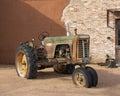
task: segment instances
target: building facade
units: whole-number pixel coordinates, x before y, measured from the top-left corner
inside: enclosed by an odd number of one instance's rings
[[[62,12],[65,6],[67,6],[69,2],[69,0],[0,0],[0,64],[14,64],[15,54],[16,48],[18,47],[20,42],[24,42],[28,40],[31,40],[34,36],[36,43],[36,44],[40,44],[40,42],[38,39],[38,35],[42,32],[46,31],[49,32],[50,36],[58,36],[65,35],[65,31],[64,23],[60,20]]]
[[[111,56],[110,57],[115,59],[119,61],[119,56],[120,34],[120,19],[119,21],[120,13],[120,0],[70,0],[69,4],[67,5],[63,11],[63,13],[61,19],[65,24],[69,24],[69,30],[74,36],[74,29],[77,28],[78,30],[78,34],[89,34],[90,36],[90,52],[91,62],[96,63],[101,63],[105,62],[106,56],[107,55]]]
[[[17,47],[21,41],[23,42],[27,40],[29,40],[34,37],[36,41],[36,44],[39,44],[38,36],[41,32],[45,31],[49,32],[50,36],[59,36],[66,35],[66,32],[65,25],[69,31],[70,31],[73,36],[74,34],[74,29],[77,28],[78,35],[79,34],[89,34],[90,36],[90,52],[91,62],[94,63],[100,63],[105,62],[106,56],[107,55],[108,55],[117,60],[120,61],[119,51],[120,39],[120,18],[119,20],[120,14],[120,0],[0,0],[0,13],[1,11],[0,20],[0,42],[1,40],[0,47],[0,64],[6,63],[10,64],[11,62],[13,65],[15,56],[15,51]]]

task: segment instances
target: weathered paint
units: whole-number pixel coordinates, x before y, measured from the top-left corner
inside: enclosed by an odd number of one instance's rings
[[[60,36],[58,37],[47,37],[43,40],[46,42],[55,42],[60,41],[58,42],[63,41],[70,40],[74,40],[75,36]]]
[[[78,57],[78,52],[79,54],[78,50],[79,52],[78,47],[79,46],[78,43],[81,38],[81,40],[85,40],[85,39],[89,41],[90,37],[89,39],[89,35],[78,35],[76,36],[67,36],[53,37],[47,37],[44,39],[44,43],[45,45],[44,46],[47,54],[47,58],[49,59],[53,59],[55,55],[56,46],[58,45],[62,45],[66,44],[67,45],[68,44],[70,48],[70,53],[72,58],[71,59],[71,63],[83,62],[82,61],[83,57],[81,58]],[[65,57],[64,60],[62,61],[65,61]],[[89,42],[88,43],[89,45]],[[89,53],[89,50],[88,51]]]
[[[77,36],[60,36],[58,37],[47,37],[44,39],[45,47],[46,50],[48,54],[47,55],[48,58],[54,58],[55,50],[56,46],[59,45],[63,44],[67,44],[71,46],[72,46],[72,43],[76,37]]]

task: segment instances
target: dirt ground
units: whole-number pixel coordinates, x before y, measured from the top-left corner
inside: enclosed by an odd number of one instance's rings
[[[45,69],[38,72],[38,76],[37,79],[28,80],[23,78],[18,77],[16,73],[15,67],[12,65],[0,65],[0,96],[120,96],[120,68],[109,68],[103,67],[96,65],[90,65],[94,68],[95,68],[98,74],[99,80],[97,87],[91,88],[80,88],[74,85],[72,81],[71,75],[66,75],[55,73],[52,68]]]

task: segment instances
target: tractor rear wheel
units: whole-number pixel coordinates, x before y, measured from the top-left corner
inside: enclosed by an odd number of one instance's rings
[[[75,66],[72,64],[68,64],[66,65],[65,74],[72,74],[75,69]]]
[[[72,79],[74,84],[80,87],[83,87],[90,88],[92,84],[91,76],[90,76],[89,72],[86,72],[88,71],[84,68],[79,68],[75,69],[75,70],[72,75]]]
[[[57,65],[53,65],[55,66],[53,67],[55,72],[65,74],[72,74],[75,69],[75,66],[72,64],[63,65],[59,64],[55,64]]]
[[[87,66],[86,69],[90,74],[92,79],[92,86],[95,87],[97,86],[98,82],[98,76],[96,71],[91,67]]]
[[[37,67],[35,61],[36,63],[35,56],[33,48],[30,47],[24,44],[23,44],[21,45],[17,48],[15,61],[16,69],[18,76],[29,79],[35,78],[37,73]]]
[[[65,69],[65,65],[59,64],[57,64],[53,66],[54,71],[58,73],[63,73]]]

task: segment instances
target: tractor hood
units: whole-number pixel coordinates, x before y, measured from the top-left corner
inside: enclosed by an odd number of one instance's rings
[[[46,42],[61,41],[72,40],[77,37],[75,36],[60,36],[58,37],[47,37],[43,40]]]
[[[52,37],[47,37],[43,40],[46,42],[52,42],[57,41],[61,41],[74,40],[76,38],[82,38],[80,39],[90,38],[90,36],[89,35],[81,34],[83,35],[70,36],[64,36]]]

